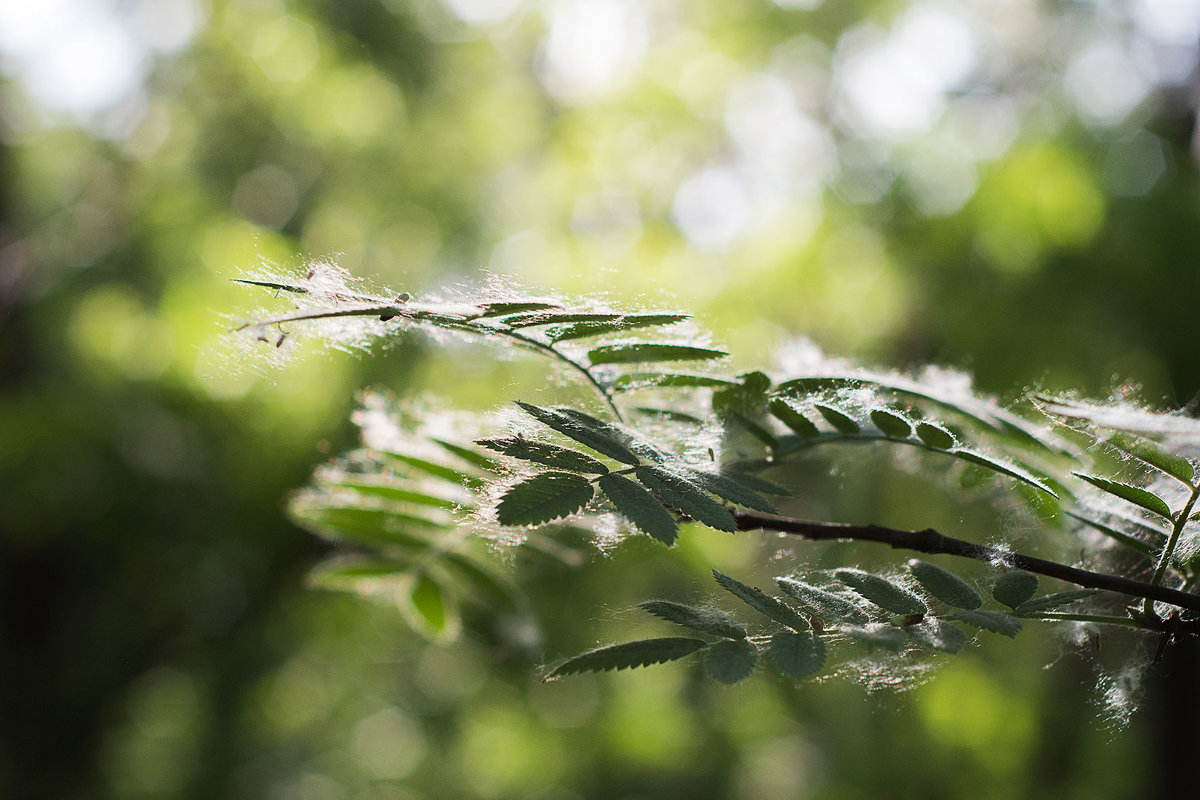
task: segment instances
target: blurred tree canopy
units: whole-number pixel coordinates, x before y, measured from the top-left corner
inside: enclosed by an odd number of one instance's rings
[[[984,389],[1012,397],[1028,385],[1140,396],[1153,406],[1191,405],[1200,388],[1193,322],[1200,293],[1200,191],[1193,148],[1200,3],[1188,0],[1057,3],[602,0],[56,0],[0,6],[0,601],[2,612],[0,794],[25,798],[389,798],[896,797],[1163,796],[1195,743],[1198,695],[1186,682],[1157,680],[1146,711],[1117,735],[1095,721],[1090,674],[1054,639],[984,648],[906,695],[870,694],[849,683],[712,688],[673,671],[540,684],[536,662],[592,644],[628,599],[696,587],[707,561],[748,567],[754,554],[721,542],[665,554],[637,541],[568,573],[524,552],[510,556],[539,613],[543,638],[514,653],[479,635],[445,648],[421,644],[386,607],[306,591],[303,577],[323,547],[284,520],[280,503],[329,453],[350,444],[353,395],[363,385],[414,395],[433,389],[471,408],[506,403],[517,392],[555,394],[537,366],[464,350],[448,356],[417,340],[365,357],[305,352],[284,369],[262,371],[227,341],[227,328],[248,301],[231,280],[265,262],[295,268],[325,255],[377,283],[413,292],[482,279],[480,268],[535,288],[671,304],[697,314],[752,368],[798,356],[809,338],[831,353],[903,367],[939,362],[973,370]],[[958,518],[961,509],[904,477],[831,478],[830,509],[925,525]],[[1195,678],[1195,658],[1161,670]]]

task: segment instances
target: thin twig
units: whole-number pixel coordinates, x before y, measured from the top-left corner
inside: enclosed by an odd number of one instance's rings
[[[1080,586],[1160,601],[1195,612],[1200,612],[1200,596],[1137,580],[1084,570],[1047,560],[946,536],[931,529],[908,531],[880,526],[811,521],[742,512],[734,512],[739,530],[770,530],[815,540],[847,540],[880,542],[895,548],[925,553],[953,555],[1006,566],[1062,580]]]

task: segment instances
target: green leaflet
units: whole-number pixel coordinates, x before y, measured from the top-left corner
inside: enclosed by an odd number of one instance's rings
[[[709,645],[700,639],[667,637],[628,642],[600,647],[571,658],[547,674],[547,680],[574,674],[641,667],[678,660]]]
[[[523,312],[538,311],[561,308],[560,304],[552,301],[522,300],[514,301],[500,301],[484,303],[477,306],[481,311],[479,317],[494,317]]]
[[[758,651],[752,643],[744,639],[739,641],[727,640],[710,645],[707,649],[704,656],[705,669],[711,677],[725,684],[735,684],[750,676],[758,662]]]
[[[679,475],[657,466],[638,466],[634,472],[639,481],[664,503],[676,508],[685,515],[715,529],[730,532],[737,531],[737,525],[733,517],[727,509],[696,485]]]
[[[419,471],[454,484],[476,488],[482,485],[483,481],[476,476],[455,468],[424,458],[398,452],[383,451],[387,457],[401,462]]]
[[[549,427],[602,454],[626,464],[635,465],[640,463],[640,458],[629,449],[630,437],[612,426],[580,412],[561,408],[547,409],[517,400],[517,405],[536,419]]]
[[[942,450],[949,450],[955,446],[954,436],[948,431],[940,426],[927,422],[919,422],[916,427],[916,436],[929,447]]]
[[[982,599],[976,590],[956,575],[936,565],[912,558],[907,564],[909,571],[925,590],[942,602],[953,607],[963,609],[978,609],[982,604]]]
[[[791,491],[772,482],[746,472],[732,469],[721,474],[758,492],[780,496],[790,496]]]
[[[1108,440],[1120,449],[1149,465],[1181,481],[1190,485],[1196,474],[1193,464],[1185,458],[1166,451],[1142,438],[1123,433],[1117,433]]]
[[[1070,590],[1040,597],[1036,597],[1021,604],[1016,610],[1018,614],[1031,614],[1044,611],[1049,611],[1057,608],[1098,594],[1100,590],[1092,589],[1080,589],[1076,590]]]
[[[731,386],[735,383],[727,379],[707,375],[674,373],[659,373],[637,372],[620,375],[614,382],[612,387],[615,392],[625,392],[651,388],[693,388]]]
[[[782,398],[776,398],[771,401],[769,406],[771,413],[795,433],[805,438],[812,438],[819,435],[820,431],[814,423],[810,420],[791,402]]]
[[[308,507],[291,511],[297,520],[325,538],[335,541],[344,539],[377,546],[396,546],[421,549],[429,547],[429,541],[413,529],[419,529],[425,532],[447,528],[445,523],[427,518],[386,509],[355,507]]]
[[[1066,515],[1103,534],[1125,545],[1148,555],[1153,555],[1157,549],[1152,545],[1135,537],[1102,523],[1072,511],[1065,511]]]
[[[704,609],[664,600],[652,600],[639,603],[640,608],[664,620],[687,627],[699,632],[736,640],[744,639],[747,635],[747,631],[727,613],[713,609]]]
[[[993,632],[1014,638],[1022,627],[1021,621],[1013,615],[1005,612],[985,610],[960,610],[954,613],[954,618],[980,629]]]
[[[414,490],[396,482],[365,475],[339,477],[328,484],[332,488],[341,488],[350,489],[365,495],[400,502],[451,510],[458,508],[464,504],[452,499]]]
[[[591,365],[639,363],[692,360],[705,360],[723,358],[729,355],[726,351],[684,345],[651,343],[627,343],[600,346],[589,351],[587,356]]]
[[[531,440],[518,436],[477,440],[477,444],[512,457],[566,470],[596,474],[606,474],[609,470],[604,464],[582,453],[553,444]]]
[[[426,573],[411,576],[397,596],[400,610],[406,621],[415,632],[434,642],[448,642],[456,639],[461,629],[461,620],[458,608],[451,594],[444,590],[440,584]]]
[[[554,342],[571,340],[639,328],[672,324],[689,318],[688,314],[638,314],[622,315],[613,320],[581,321],[574,324],[547,329],[546,334]]]
[[[799,632],[808,631],[811,627],[808,621],[791,607],[777,598],[766,594],[760,590],[742,583],[714,569],[712,573],[719,584],[733,595],[764,615],[778,623]]]
[[[1036,575],[1022,570],[1005,571],[997,580],[992,591],[992,595],[998,602],[1011,608],[1016,609],[1032,597],[1038,587],[1038,579]]]
[[[753,371],[738,376],[738,383],[714,391],[712,398],[712,409],[719,413],[737,412],[752,418],[761,415],[767,399],[771,382],[769,377],[761,371]]]
[[[1073,474],[1102,491],[1120,498],[1169,520],[1172,519],[1170,508],[1166,502],[1156,495],[1144,489],[1108,479],[1079,472],[1073,472]]]
[[[751,487],[747,485],[742,476],[734,476],[727,474],[710,473],[697,470],[689,470],[688,477],[697,485],[731,503],[758,511],[774,514],[778,511],[769,501]]]
[[[865,607],[847,598],[792,577],[777,577],[776,582],[784,592],[798,600],[811,610],[827,624],[848,624],[861,625],[867,623],[870,617]]]
[[[977,452],[960,448],[948,449],[939,447],[939,449],[945,449],[948,454],[986,469],[995,472],[1017,479],[1031,486],[1056,498],[1058,494],[1045,483],[1030,473]]]
[[[633,409],[643,415],[680,423],[698,426],[704,425],[704,420],[691,414],[672,409],[648,406],[638,406]]]
[[[912,433],[912,427],[909,421],[902,416],[888,409],[878,408],[870,411],[870,418],[875,426],[887,436],[901,439],[908,438]]]
[[[872,647],[879,647],[896,652],[904,648],[912,639],[906,630],[882,623],[871,623],[861,627],[847,627],[842,631],[852,638]]]
[[[512,328],[518,328],[557,324],[581,322],[600,322],[618,319],[622,316],[617,313],[587,312],[558,312],[552,310],[539,312],[526,313],[508,317],[501,321]]]
[[[514,526],[539,524],[576,513],[592,499],[595,490],[587,478],[573,473],[551,471],[527,479],[508,489],[498,504],[497,513],[500,524]]]
[[[966,642],[966,634],[959,628],[940,618],[927,618],[921,623],[908,629],[909,633],[915,640],[932,649],[952,654],[959,652]]]
[[[821,670],[826,660],[826,649],[824,641],[810,632],[802,633],[780,632],[773,635],[768,646],[768,655],[771,661],[778,670],[789,677],[799,680],[810,676]]]
[[[599,478],[598,485],[620,513],[641,530],[669,546],[673,544],[677,537],[678,524],[673,515],[648,491],[636,483],[620,475],[610,473]]]
[[[830,404],[822,403],[814,403],[814,406],[824,419],[840,433],[846,435],[853,435],[862,431],[859,423],[850,416],[842,409]]]
[[[834,571],[834,575],[843,583],[874,604],[887,611],[897,614],[922,614],[927,611],[924,602],[914,593],[888,580],[858,569],[839,569]]]
[[[493,471],[497,465],[495,460],[467,447],[451,442],[435,438],[429,439],[454,455],[479,469],[487,471]]]

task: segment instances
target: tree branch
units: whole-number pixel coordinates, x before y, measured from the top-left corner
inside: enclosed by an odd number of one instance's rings
[[[1200,596],[1137,580],[1079,569],[1055,562],[946,536],[931,529],[908,531],[879,526],[800,520],[738,511],[734,513],[739,530],[770,530],[814,540],[847,540],[880,542],[897,549],[906,549],[924,553],[953,555],[1021,569],[1081,586],[1164,602],[1181,608],[1200,613]]]

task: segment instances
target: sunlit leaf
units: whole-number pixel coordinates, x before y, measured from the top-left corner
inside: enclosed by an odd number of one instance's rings
[[[1022,627],[1022,622],[1014,616],[1005,612],[985,610],[959,610],[954,613],[954,618],[980,629],[1004,635],[1013,639]]]
[[[672,324],[690,318],[685,314],[631,314],[619,316],[615,319],[606,321],[581,321],[573,324],[547,329],[546,334],[552,341],[565,341],[639,328]]]
[[[743,639],[738,641],[730,640],[718,642],[709,646],[704,655],[705,669],[711,677],[725,684],[735,684],[750,676],[756,667],[758,659],[758,651],[752,643]]]
[[[536,419],[551,428],[600,453],[623,463],[633,465],[640,463],[640,459],[628,446],[630,437],[612,426],[581,413],[567,414],[568,409],[555,408],[549,409],[518,401],[517,405]]]
[[[498,463],[490,457],[462,445],[436,438],[431,438],[430,440],[461,459],[484,471],[493,471]]]
[[[963,609],[976,609],[982,605],[982,599],[976,590],[959,577],[939,566],[913,558],[907,564],[909,571],[925,590],[942,602],[953,607]]]
[[[893,651],[899,651],[911,642],[911,637],[907,631],[890,625],[879,623],[873,623],[860,627],[844,627],[843,632],[858,641],[873,647],[880,647]]]
[[[777,632],[770,640],[767,652],[771,661],[778,670],[789,677],[799,680],[811,676],[823,668],[826,658],[826,646],[822,639],[810,632],[801,633]]]
[[[402,588],[397,599],[401,612],[414,631],[435,642],[449,642],[457,638],[461,628],[461,622],[457,605],[452,596],[440,584],[426,573],[412,576],[406,586]]]
[[[460,501],[412,489],[405,485],[397,482],[365,475],[356,475],[352,476],[340,476],[330,482],[332,487],[350,489],[364,495],[399,502],[451,510],[464,505]]]
[[[946,451],[951,455],[986,469],[1019,480],[1053,497],[1058,497],[1057,493],[1047,484],[1027,471],[974,451],[959,448]]]
[[[1167,519],[1171,519],[1171,511],[1169,505],[1162,499],[1156,495],[1144,489],[1120,482],[1079,472],[1071,473],[1102,491],[1120,498]]]
[[[1194,465],[1187,459],[1169,452],[1142,438],[1122,433],[1113,436],[1109,441],[1119,448],[1142,461],[1179,480],[1190,485],[1196,474]]]
[[[1038,587],[1038,579],[1036,575],[1022,570],[1005,571],[997,580],[992,591],[992,595],[998,602],[1011,608],[1016,609],[1032,597]]]
[[[619,512],[641,530],[669,546],[673,544],[677,537],[678,524],[674,516],[645,488],[623,476],[610,473],[601,477],[597,484]]]
[[[664,503],[676,508],[685,515],[715,529],[730,532],[737,531],[737,525],[732,515],[726,508],[699,487],[680,475],[656,466],[638,466],[634,473],[639,481]]]
[[[622,392],[653,388],[696,388],[730,386],[735,383],[727,379],[714,376],[694,374],[637,372],[621,375],[615,380],[612,387],[614,391]]]
[[[380,546],[397,546],[409,548],[425,548],[430,545],[426,536],[431,531],[445,528],[447,523],[415,515],[399,513],[392,510],[361,507],[308,507],[293,511],[298,520],[318,533],[335,541],[345,539]]]
[[[747,472],[734,469],[721,473],[757,492],[779,496],[789,496],[793,493],[784,487]]]
[[[640,608],[660,618],[692,629],[699,632],[736,640],[746,638],[747,631],[727,613],[714,609],[704,609],[664,600],[652,600],[639,603]]]
[[[618,319],[623,315],[616,313],[588,312],[570,312],[549,310],[545,311],[519,314],[504,318],[502,322],[512,328],[518,328],[581,322],[600,322]]]
[[[1100,590],[1092,589],[1076,589],[1034,598],[1023,603],[1016,609],[1019,614],[1031,614],[1055,609],[1060,607],[1098,594]]]
[[[561,469],[596,474],[603,474],[609,471],[604,464],[580,452],[549,443],[528,439],[518,436],[477,440],[477,444],[512,457],[530,461]]]
[[[561,304],[551,301],[529,300],[516,300],[512,301],[500,301],[484,303],[477,306],[481,311],[480,317],[493,317],[524,312],[537,311],[560,308]]]
[[[861,427],[858,422],[841,409],[833,405],[825,403],[814,403],[814,406],[824,419],[840,433],[847,435],[853,435],[861,432]]]
[[[955,446],[954,436],[943,427],[927,422],[919,422],[916,426],[916,434],[919,439],[930,447],[943,450],[949,450]]]
[[[704,424],[704,420],[691,414],[673,409],[647,406],[639,406],[632,409],[640,414],[647,416],[665,420],[689,425],[700,426]]]
[[[906,615],[925,613],[927,610],[921,598],[907,589],[891,581],[858,569],[839,569],[834,571],[834,575],[844,584],[852,589],[869,601],[889,612]]]
[[[1152,555],[1157,551],[1156,547],[1129,534],[1073,511],[1067,511],[1066,514],[1072,518],[1126,546],[1148,555]]]
[[[569,659],[548,674],[547,679],[551,679],[574,674],[641,667],[678,660],[708,646],[707,642],[698,639],[670,637],[628,642],[600,647]]]
[[[756,588],[740,582],[714,569],[712,573],[719,584],[733,595],[769,618],[798,632],[808,631],[811,627],[808,621],[790,606],[778,598],[769,595]]]
[[[827,625],[831,624],[846,623],[860,625],[867,623],[870,618],[867,608],[855,601],[792,577],[778,577],[776,582],[782,590],[814,611]]]
[[[545,472],[525,480],[509,488],[502,497],[497,508],[498,519],[502,525],[536,525],[576,513],[592,499],[595,491],[588,479],[580,475],[564,472]]]
[[[793,404],[789,401],[781,398],[776,398],[770,402],[770,411],[792,431],[804,438],[811,438],[819,435],[820,431],[814,423],[810,420]]]
[[[727,352],[715,349],[673,344],[649,343],[627,343],[600,346],[589,351],[587,355],[590,363],[594,365],[719,359],[729,356]]]
[[[401,452],[383,451],[387,457],[403,463],[419,471],[454,484],[469,487],[477,487],[482,485],[482,481],[478,476],[450,466],[424,458]]]
[[[940,618],[927,618],[919,625],[909,627],[908,631],[910,636],[924,645],[938,651],[949,653],[958,653],[966,643],[967,638],[965,633],[959,628]]]

